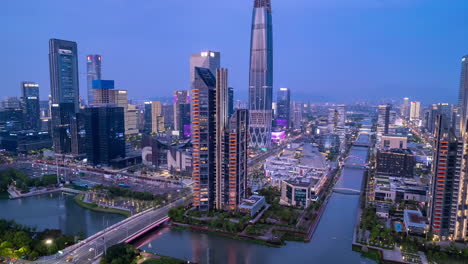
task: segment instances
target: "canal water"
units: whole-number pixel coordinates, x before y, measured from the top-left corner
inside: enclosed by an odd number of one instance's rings
[[[359,196],[334,193],[331,197],[315,233],[309,243],[289,242],[281,248],[274,248],[238,240],[231,239],[217,235],[180,230],[162,229],[153,240],[141,248],[147,251],[193,261],[202,264],[208,263],[213,264],[221,263],[232,264],[263,264],[306,263],[329,264],[370,264],[375,262],[371,260],[361,257],[359,253],[352,251],[352,240],[359,200]],[[361,188],[364,170],[360,168],[344,168],[341,177],[337,183],[337,187],[357,189]],[[352,147],[351,154],[365,160],[367,156],[367,147]],[[369,137],[363,133],[358,140],[365,143],[369,142]]]
[[[126,218],[121,215],[97,212],[82,208],[74,200],[74,196],[67,194],[55,193],[13,200],[0,199],[0,218],[14,220],[18,223],[32,227],[37,226],[38,230],[49,229],[60,229],[65,234],[74,235],[81,231],[88,237],[98,232],[106,227],[114,224]]]

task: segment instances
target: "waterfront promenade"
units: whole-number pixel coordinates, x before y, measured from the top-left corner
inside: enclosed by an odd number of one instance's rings
[[[10,199],[17,199],[34,196],[48,194],[58,192],[62,192],[74,194],[80,194],[83,192],[81,191],[69,188],[63,187],[54,188],[50,189],[42,189],[33,191],[26,193],[22,193],[15,188],[14,186],[10,186],[8,189],[8,194],[9,192]]]

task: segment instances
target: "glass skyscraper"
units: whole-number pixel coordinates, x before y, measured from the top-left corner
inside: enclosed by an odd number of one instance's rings
[[[94,80],[101,80],[102,76],[101,75],[101,61],[102,59],[100,55],[88,55],[87,58],[87,96],[88,100],[87,104],[91,106],[94,102],[93,83]]]
[[[255,0],[254,5],[252,24],[251,43],[249,89],[250,130],[250,145],[255,148],[269,148],[271,144],[272,116],[273,69],[273,45],[271,0]]]
[[[290,90],[287,88],[280,88],[277,95],[277,113],[276,126],[288,129],[290,127],[291,121],[291,117],[290,112],[291,108],[290,99]]]
[[[76,131],[72,131],[72,123],[76,121],[76,115],[79,110],[79,90],[77,46],[76,42],[56,39],[49,40],[49,59],[52,102],[52,132],[54,147],[56,153],[69,153],[74,149],[73,144],[77,145]]]
[[[40,111],[39,98],[39,84],[32,82],[21,82],[22,103],[22,107],[25,114],[24,122],[25,121],[24,127],[27,129],[39,130],[41,127]]]

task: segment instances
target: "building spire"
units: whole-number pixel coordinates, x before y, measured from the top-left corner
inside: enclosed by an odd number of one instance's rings
[[[268,8],[269,11],[271,11],[271,0],[255,0],[254,4],[254,8]]]

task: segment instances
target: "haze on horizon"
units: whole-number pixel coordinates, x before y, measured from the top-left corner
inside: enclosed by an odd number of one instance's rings
[[[291,88],[294,100],[348,102],[381,98],[401,98],[405,96],[428,103],[443,102],[455,103],[459,84],[461,56],[468,54],[467,16],[468,2],[461,0],[446,1],[424,0],[273,0],[274,62],[274,95],[281,86]],[[217,0],[201,0],[197,1],[177,0],[168,1],[84,0],[74,3],[74,9],[57,0],[36,1],[30,0],[8,0],[0,4],[0,23],[7,26],[0,27],[3,62],[0,66],[1,75],[0,82],[1,96],[19,96],[20,81],[35,81],[41,85],[41,100],[49,94],[48,40],[53,37],[78,42],[80,77],[80,95],[86,95],[85,55],[98,54],[103,56],[103,78],[116,80],[116,88],[128,90],[130,98],[143,99],[160,96],[171,96],[173,90],[189,90],[189,55],[207,49],[221,51],[221,65],[230,69],[230,85],[235,88],[236,99],[247,99],[251,13],[252,0],[221,1]]]

